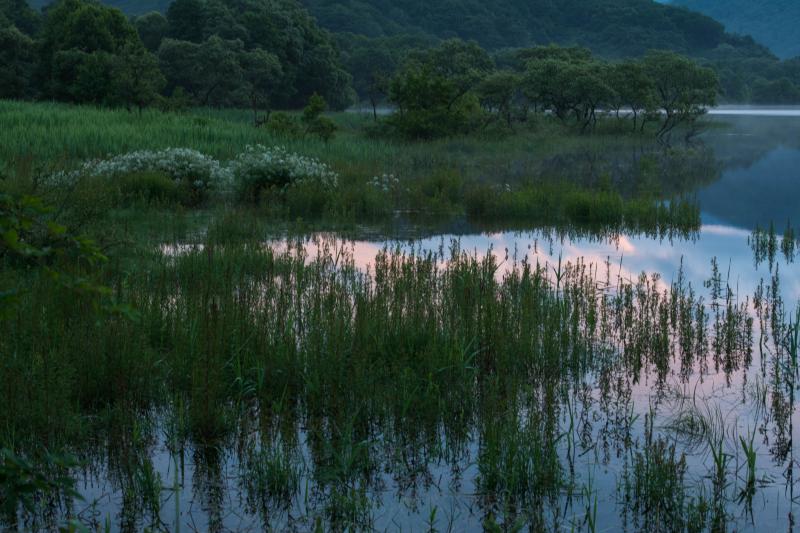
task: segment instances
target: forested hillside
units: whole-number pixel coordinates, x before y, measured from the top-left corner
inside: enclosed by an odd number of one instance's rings
[[[337,32],[341,31],[376,36],[422,32],[442,38],[456,37],[475,40],[483,46],[491,49],[555,43],[583,45],[604,56],[628,56],[639,55],[650,49],[670,49],[685,53],[697,53],[729,42],[722,25],[708,17],[645,0],[503,0],[489,3],[475,0],[429,2],[422,0],[343,0],[303,0],[324,28]],[[744,43],[730,43],[739,48]]]
[[[298,60],[330,65],[338,63],[337,53],[354,80],[355,90],[365,99],[375,69],[390,75],[408,51],[419,48],[427,48],[452,37],[474,41],[500,59],[515,49],[552,43],[585,47],[601,58],[613,60],[643,56],[648,50],[666,49],[687,55],[716,70],[719,77],[723,102],[784,103],[800,101],[800,61],[782,62],[766,48],[748,36],[734,35],[715,19],[683,8],[647,0],[500,0],[490,3],[473,0],[430,1],[422,0],[250,0],[178,0],[105,0],[104,4],[119,7],[131,16],[154,10],[179,13],[185,28],[156,15],[141,16],[134,22],[143,42],[155,54],[164,39],[177,40],[199,43],[217,35],[230,44],[238,40],[246,50],[257,44],[270,52],[274,46],[285,51],[276,54],[286,70],[294,71]],[[338,51],[328,44],[314,47],[316,53],[308,55],[304,44],[294,50],[302,55],[292,56],[285,48],[297,44],[290,35],[296,31],[311,43],[335,41]],[[328,99],[336,105],[344,103],[343,77],[338,73],[324,82],[337,84]],[[332,39],[323,32],[310,34],[297,28],[316,27],[313,19],[336,38]],[[17,4],[16,13],[24,13],[24,0],[0,0],[0,4]],[[679,0],[700,8],[715,0]],[[309,94],[303,90],[296,98],[285,95],[281,101],[295,103]],[[36,23],[18,14],[17,28]],[[249,13],[257,11],[261,26],[255,25]],[[40,7],[48,0],[34,0],[33,6]],[[159,53],[163,64],[169,54]],[[310,77],[302,83],[313,85]],[[753,15],[766,16],[767,10]]]
[[[762,0],[757,2],[752,0],[673,0],[673,3],[685,6],[708,15],[723,23],[730,32],[752,35],[758,41],[766,45],[779,56],[786,58],[800,56],[800,3],[796,0]]]
[[[376,37],[404,34],[425,35],[442,39],[453,37],[476,41],[486,48],[493,49],[555,43],[583,45],[604,56],[627,56],[640,55],[651,49],[666,49],[695,54],[726,44],[739,48],[750,48],[747,43],[732,40],[725,35],[723,26],[709,17],[646,0],[501,0],[489,3],[476,0],[427,1],[423,0],[301,0],[323,27],[333,32],[343,32]],[[165,12],[172,0],[103,0],[105,4],[119,8],[132,16],[155,10]],[[31,5],[41,8],[51,0],[32,0]]]
[[[473,0],[456,0],[433,2],[421,0],[302,0],[322,26],[343,36],[338,41],[358,85],[361,70],[350,58],[355,56],[362,63],[363,49],[380,49],[385,57],[402,48],[401,37],[414,36],[418,39],[444,39],[454,37],[476,41],[487,49],[496,51],[553,43],[586,47],[598,56],[610,59],[638,57],[653,49],[668,49],[693,57],[718,71],[724,101],[763,103],[786,103],[800,100],[800,63],[781,62],[766,48],[748,36],[738,36],[727,32],[722,24],[707,16],[682,8],[646,0],[500,0],[490,3]]]

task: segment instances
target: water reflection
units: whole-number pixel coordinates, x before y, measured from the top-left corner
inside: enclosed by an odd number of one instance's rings
[[[261,321],[279,298],[339,300],[352,311],[386,289],[385,304],[411,322],[392,339],[393,359],[413,356],[403,364],[416,364],[413,336],[448,319],[448,304],[471,309],[465,328],[480,309],[512,309],[503,337],[479,340],[491,331],[465,330],[457,336],[479,342],[466,346],[448,380],[431,375],[423,385],[410,369],[397,373],[387,368],[392,382],[366,396],[342,397],[342,390],[327,396],[301,386],[293,400],[279,395],[280,402],[301,402],[297,413],[276,406],[247,413],[236,433],[209,453],[189,438],[175,461],[164,439],[150,448],[154,468],[166,482],[181,463],[179,509],[165,499],[159,519],[194,520],[200,529],[312,529],[319,521],[332,527],[424,530],[433,520],[442,530],[481,531],[487,521],[511,528],[516,522],[550,530],[585,527],[587,511],[600,526],[640,531],[679,527],[689,515],[713,528],[744,530],[785,526],[792,510],[794,410],[794,368],[784,343],[791,310],[800,299],[800,280],[787,255],[760,251],[785,249],[778,237],[762,236],[729,226],[707,225],[691,240],[669,240],[637,235],[592,236],[546,231],[439,236],[408,241],[342,241],[331,235],[273,241],[235,253],[235,265],[250,257],[265,261],[274,250],[322,272],[323,285],[306,284],[282,269],[252,270],[265,281],[250,286],[249,308],[265,306]],[[541,274],[563,299],[564,309],[556,314],[514,301],[526,294],[525,267]],[[180,246],[164,248],[179,271],[226,257],[225,247]],[[552,324],[565,344],[543,359],[529,359],[538,323]],[[492,279],[503,304],[469,307],[470,294]],[[350,267],[377,277],[364,295],[347,272]],[[743,443],[750,443],[758,470],[747,475]],[[295,331],[301,352],[316,330]],[[269,291],[269,300],[252,297],[253,286]],[[448,381],[464,370],[472,377]],[[108,508],[117,509],[119,499],[107,500]],[[396,282],[379,281],[384,276],[399,276]],[[112,482],[102,493],[119,492]],[[335,377],[317,377],[331,386]],[[187,296],[174,292],[176,304]],[[341,282],[347,291],[333,290]],[[264,328],[281,330],[270,322]]]
[[[702,210],[704,222],[726,224],[750,230],[758,226],[767,227],[773,222],[782,228],[788,220],[795,221],[800,220],[800,136],[800,121],[794,116],[781,115],[773,117],[756,117],[724,116],[714,120],[715,127],[706,132],[700,140],[713,151],[723,169],[719,179],[699,190],[698,195]]]

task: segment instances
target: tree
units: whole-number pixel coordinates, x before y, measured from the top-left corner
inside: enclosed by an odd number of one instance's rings
[[[534,107],[543,110],[549,110],[562,121],[566,121],[570,113],[576,105],[574,92],[570,90],[578,67],[573,63],[557,59],[529,60],[522,81],[523,92],[528,99],[534,103]]]
[[[516,74],[510,71],[505,70],[496,72],[490,75],[482,81],[478,88],[478,93],[481,104],[490,111],[495,113],[505,121],[509,127],[512,127],[514,102],[520,90],[521,78]]]
[[[14,25],[0,29],[0,80],[0,98],[27,98],[33,96],[34,92],[31,83],[35,67],[36,48],[33,39],[19,31]]]
[[[243,87],[243,74],[239,58],[243,50],[243,43],[239,41],[226,41],[217,36],[212,36],[200,46],[196,57],[198,72],[202,77],[200,85],[201,91],[199,95],[199,100],[202,105],[216,105],[235,104],[235,97],[230,96],[232,92]]]
[[[157,55],[160,69],[167,81],[166,90],[167,94],[171,94],[179,88],[194,99],[201,93],[202,81],[202,73],[197,71],[199,61],[198,57],[201,44],[167,38],[160,45]]]
[[[322,96],[315,93],[309,100],[308,105],[304,108],[301,120],[305,128],[305,133],[318,136],[321,139],[326,142],[330,141],[333,137],[337,128],[331,119],[322,115],[327,108],[327,104]]]
[[[167,11],[167,18],[169,25],[169,37],[178,40],[200,43],[206,38],[205,32],[206,14],[206,3],[202,0],[174,0],[170,5]]]
[[[518,49],[513,52],[513,62],[524,69],[525,65],[532,61],[554,60],[569,63],[584,63],[592,60],[592,53],[588,48],[575,46],[569,47],[565,47],[553,44],[546,46],[538,46],[530,48]]]
[[[354,88],[359,97],[366,98],[372,106],[374,120],[377,121],[377,108],[380,102],[387,97],[391,78],[398,66],[398,60],[395,54],[383,43],[370,43],[370,45],[358,48],[351,53],[347,62],[348,67],[353,76]]]
[[[760,104],[791,104],[800,101],[800,88],[787,78],[783,78],[773,81],[762,80],[754,84],[752,96],[752,102]]]
[[[242,54],[241,61],[244,78],[247,84],[250,105],[253,112],[254,125],[258,127],[268,122],[272,103],[273,94],[278,93],[277,88],[283,81],[283,72],[278,57],[262,49],[256,49]],[[266,116],[262,118],[259,114],[261,110],[267,110]]]
[[[698,118],[706,113],[708,107],[715,105],[719,88],[718,78],[713,70],[698,65],[691,60],[671,52],[655,51],[647,54],[643,63],[646,74],[653,80],[658,100],[658,108],[664,113],[664,121],[657,135],[662,136],[669,134],[673,129],[682,124],[693,126]]]
[[[447,106],[452,107],[459,99],[477,87],[494,69],[494,64],[489,54],[475,42],[465,42],[459,39],[449,39],[431,50],[417,53],[411,60],[424,65],[432,75],[440,77],[448,82],[453,88],[450,101]]]
[[[423,139],[466,132],[470,126],[471,119],[480,112],[476,91],[480,83],[493,71],[493,62],[486,52],[475,44],[454,39],[445,42],[434,49],[412,53],[390,83],[389,100],[398,107],[398,112],[390,118],[390,124],[403,136]]]
[[[655,110],[657,103],[657,97],[653,80],[649,77],[644,67],[640,62],[628,61],[611,65],[607,72],[608,82],[613,91],[612,108],[619,114],[620,109],[624,107],[630,111],[633,119],[633,131],[637,129],[640,114],[646,115]],[[643,127],[646,120],[642,120]]]
[[[74,103],[86,103],[98,105],[109,105],[114,103],[116,86],[113,77],[113,71],[116,60],[116,55],[102,50],[87,52],[75,48],[66,50],[58,51],[52,59],[51,82],[50,96],[58,100]]]
[[[389,117],[388,122],[401,136],[414,139],[430,139],[468,131],[470,116],[474,110],[466,98],[457,98],[458,90],[451,81],[433,73],[429,67],[418,65],[408,65],[391,81],[389,100],[397,106],[397,112]]]
[[[42,32],[38,77],[45,96],[68,101],[100,104],[112,102],[114,89],[113,70],[117,62],[115,57],[129,46],[142,47],[137,33],[126,17],[118,10],[83,0],[58,0],[47,12]]]
[[[156,52],[169,31],[169,24],[166,18],[160,12],[150,12],[135,19],[135,27],[140,38],[147,49],[152,52]]]
[[[313,48],[304,53],[295,78],[297,93],[289,100],[296,102],[300,99],[308,98],[315,93],[322,95],[334,109],[345,109],[353,103],[355,95],[352,90],[352,77],[339,64],[338,53],[332,45],[327,44]]]
[[[595,126],[597,120],[596,113],[601,106],[614,99],[614,91],[606,81],[607,77],[606,73],[607,67],[603,62],[593,61],[571,65],[566,74],[569,80],[568,91],[573,102],[573,110],[583,132]]]
[[[324,96],[331,106],[338,109],[347,107],[352,102],[351,77],[342,67],[339,54],[330,35],[319,28],[316,22],[296,0],[176,0],[168,9],[169,34],[173,39],[196,43],[206,43],[215,37],[227,42],[240,42],[243,50],[261,49],[277,57],[283,72],[283,83],[271,90],[270,98],[275,106],[301,107],[315,91]],[[217,88],[214,93],[222,94]]]
[[[115,96],[120,103],[129,109],[136,106],[140,113],[142,109],[156,101],[166,82],[163,75],[159,69],[157,59],[141,45],[129,44],[116,56],[113,72],[113,77],[116,87]]]
[[[158,55],[161,69],[167,80],[167,88],[171,91],[178,87],[183,88],[199,105],[234,106],[246,103],[244,76],[241,63],[241,57],[244,52],[242,41],[226,41],[217,36],[213,36],[206,41],[200,44],[170,39],[165,39],[160,48]]]
[[[41,23],[41,18],[40,14],[29,6],[27,0],[0,0],[0,28],[4,28],[8,26],[14,26],[23,33],[30,36],[35,35],[39,30]]]

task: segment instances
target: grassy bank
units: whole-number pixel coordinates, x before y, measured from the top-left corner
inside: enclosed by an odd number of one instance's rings
[[[106,158],[143,150],[152,152],[176,147],[197,150],[223,167],[252,145],[283,146],[290,153],[316,158],[339,176],[335,189],[269,186],[250,195],[247,202],[266,215],[283,219],[325,220],[329,223],[377,220],[399,212],[420,216],[458,216],[533,225],[571,223],[660,230],[670,225],[689,231],[697,227],[698,213],[690,194],[700,184],[713,180],[717,173],[704,151],[695,149],[667,150],[636,137],[612,133],[589,137],[580,135],[544,117],[513,134],[487,134],[422,143],[402,142],[369,135],[370,117],[352,113],[333,115],[340,132],[330,143],[311,138],[278,136],[266,129],[253,128],[246,112],[206,110],[177,115],[149,110],[141,114],[60,105],[0,102],[4,127],[0,135],[0,157],[7,177],[4,188],[29,193],[50,195],[45,177],[57,172],[78,168],[87,160]],[[169,177],[133,172],[104,179],[84,180],[65,191],[54,191],[51,203],[77,205],[82,193],[96,206],[105,201],[104,209],[117,209],[133,203],[188,204],[192,207],[209,207],[207,199],[183,194],[168,182]]]

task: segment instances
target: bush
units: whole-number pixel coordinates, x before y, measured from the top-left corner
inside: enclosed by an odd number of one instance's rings
[[[323,163],[316,159],[289,152],[282,148],[269,148],[259,145],[250,146],[231,163],[229,168],[238,199],[247,202],[258,203],[265,192],[284,194],[289,188],[302,186],[312,186],[328,192],[338,186],[338,175]]]
[[[327,108],[327,104],[324,99],[315,92],[311,97],[307,106],[304,108],[301,120],[305,127],[305,133],[308,135],[313,135],[318,137],[326,143],[333,139],[337,128],[334,122],[328,118],[321,115]]]
[[[284,138],[297,138],[301,136],[301,131],[298,122],[289,115],[289,114],[281,112],[274,112],[271,116],[267,124],[267,128],[269,132],[276,136]]]
[[[163,172],[137,172],[121,176],[117,182],[119,189],[120,199],[123,204],[142,202],[149,204],[169,204],[180,203],[186,205],[193,205],[193,200],[189,194],[188,198],[183,192],[192,192],[181,188],[180,184]]]
[[[472,100],[465,99],[452,107],[442,106],[407,110],[402,113],[395,113],[385,121],[391,132],[396,136],[411,140],[427,140],[467,134],[474,131],[481,122],[481,112]]]
[[[230,176],[225,168],[215,159],[192,149],[180,148],[170,148],[158,151],[141,150],[111,157],[107,159],[86,162],[80,169],[72,172],[62,172],[51,176],[51,183],[69,185],[73,184],[82,177],[99,178],[118,178],[131,174],[155,172],[168,176],[180,187],[187,190],[187,198],[191,200],[192,205],[196,205],[206,200],[210,191],[226,189],[230,181]]]
[[[325,208],[329,204],[331,195],[329,190],[318,183],[312,182],[303,182],[287,189],[285,195],[285,201],[288,212],[288,214],[294,217],[319,217],[325,212]]]

